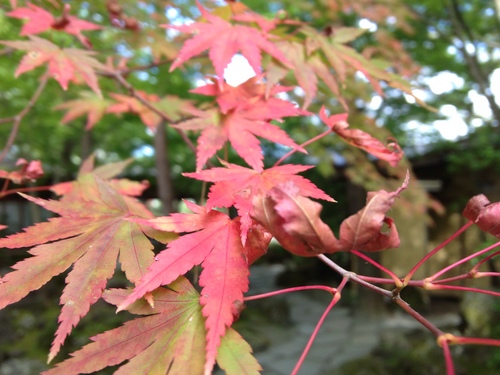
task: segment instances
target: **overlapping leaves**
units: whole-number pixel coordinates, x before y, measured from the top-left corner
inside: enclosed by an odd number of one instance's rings
[[[142,278],[153,259],[152,245],[138,224],[124,219],[131,217],[143,217],[147,211],[138,204],[128,205],[121,195],[111,188],[101,179],[91,174],[84,174],[73,187],[71,194],[61,201],[45,200],[24,195],[25,198],[61,216],[27,228],[21,233],[0,239],[0,247],[14,248],[35,246],[28,252],[33,256],[13,265],[14,271],[6,274],[0,281],[0,308],[18,301],[26,296],[30,292],[38,289],[52,278],[73,266],[66,279],[67,284],[60,299],[62,309],[59,318],[59,326],[49,356],[49,361],[57,354],[66,337],[94,303],[100,298],[108,279],[113,275],[118,259],[129,280],[136,282]]]
[[[161,252],[134,290],[119,306],[120,311],[139,298],[161,286],[169,284],[195,266],[201,264],[203,269],[199,282],[202,287],[200,302],[203,307],[202,312],[206,319],[206,351],[205,374],[209,374],[213,367],[221,339],[232,324],[238,311],[243,302],[243,294],[248,288],[249,263],[266,251],[270,238],[256,227],[245,246],[241,243],[240,232],[240,224],[238,219],[233,220],[223,213],[187,202],[188,207],[194,212],[190,214],[177,214],[139,222],[161,231],[182,232],[190,232],[169,243],[167,249]]]
[[[73,354],[71,358],[57,365],[54,369],[44,372],[43,375],[60,375],[96,372],[108,366],[120,364],[125,361],[129,362],[121,366],[115,374],[132,375],[164,374],[167,368],[170,374],[202,374],[205,362],[205,341],[206,331],[199,301],[200,295],[184,277],[180,277],[165,288],[156,289],[152,294],[155,304],[154,309],[143,299],[131,304],[126,310],[134,314],[147,316],[127,322],[123,326],[92,337],[92,342]],[[217,363],[228,375],[259,374],[260,366],[251,354],[251,348],[236,331],[229,328],[222,340],[217,356]],[[113,289],[105,292],[103,298],[111,304],[120,305],[131,292],[123,289]]]
[[[198,139],[196,169],[201,170],[208,159],[224,146],[225,142],[229,141],[237,153],[255,170],[262,171],[263,167],[263,156],[259,141],[256,136],[293,148],[302,152],[306,152],[291,139],[285,131],[276,125],[270,123],[271,120],[280,120],[284,117],[307,114],[289,102],[273,96],[289,89],[277,87],[270,91],[271,96],[266,99],[265,90],[265,85],[253,78],[236,88],[222,83],[221,79],[218,85],[210,84],[193,91],[205,95],[212,95],[216,97],[218,107],[204,111],[199,110],[194,113],[196,117],[178,124],[175,127],[186,130],[201,130],[201,134]]]

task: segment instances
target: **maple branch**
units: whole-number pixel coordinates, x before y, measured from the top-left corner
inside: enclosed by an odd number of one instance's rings
[[[130,95],[136,99],[149,109],[160,116],[165,122],[169,123],[171,122],[168,116],[156,107],[146,99],[139,95],[137,93],[134,87],[128,82],[125,79],[118,71],[110,72],[111,76],[115,78],[123,87],[129,91]],[[184,141],[193,152],[196,153],[196,147],[182,130],[175,128],[175,129]]]
[[[393,293],[390,291],[376,286],[362,279],[356,274],[343,268],[334,262],[323,254],[318,254],[316,257],[326,264],[338,273],[344,278],[348,278],[354,282],[363,286],[377,293],[385,296],[391,298],[393,297]]]
[[[15,49],[10,47],[7,47],[0,51],[0,56],[11,54],[11,53],[16,50]]]
[[[433,334],[437,337],[439,337],[445,333],[439,329],[432,323],[415,310],[405,301],[398,294],[392,297],[393,301],[397,304],[411,316],[427,329]]]
[[[49,190],[53,187],[50,184],[49,186],[29,187],[12,189],[10,190],[2,190],[0,193],[0,198],[2,198],[8,195],[23,192],[27,192],[42,191]]]
[[[356,250],[351,250],[351,254],[352,253],[373,265],[374,266],[387,274],[391,277],[393,281],[396,286],[400,287],[402,286],[401,279],[396,276],[393,272],[388,269],[364,254]]]
[[[11,118],[11,121],[14,121],[14,124],[9,135],[7,142],[4,148],[0,154],[0,163],[3,161],[14,142],[16,137],[22,120],[29,112],[39,98],[43,91],[47,83],[49,78],[49,74],[44,74],[41,79],[40,83],[32,97],[26,106],[18,115]]]
[[[112,72],[107,71],[103,71],[96,73],[99,75],[105,77],[116,78],[115,76],[116,72],[122,76],[126,76],[132,72],[146,70],[156,67],[168,64],[172,61],[166,60],[162,60],[158,62],[153,62],[148,64],[136,66],[124,69],[118,69]]]

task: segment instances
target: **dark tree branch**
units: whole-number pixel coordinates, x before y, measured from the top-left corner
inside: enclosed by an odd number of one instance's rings
[[[460,50],[468,67],[470,73],[478,85],[480,94],[486,97],[493,114],[495,121],[500,124],[500,108],[497,104],[493,95],[489,87],[490,83],[488,75],[480,64],[477,56],[475,39],[471,30],[464,18],[457,0],[450,0],[450,4],[449,9],[453,26],[457,37],[461,42]],[[474,46],[474,51],[467,50],[467,46],[468,42]]]

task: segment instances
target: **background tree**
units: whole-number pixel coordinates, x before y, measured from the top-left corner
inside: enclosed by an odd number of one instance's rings
[[[41,177],[41,163],[24,161],[45,157],[51,181],[45,181],[60,200],[22,196],[59,216],[0,240],[0,245],[10,248],[31,247],[30,254],[0,280],[0,308],[16,302],[64,271],[70,269],[60,301],[62,306],[48,361],[54,359],[73,328],[100,298],[135,315],[148,315],[106,332],[48,373],[91,372],[129,360],[119,371],[126,373],[172,372],[211,373],[216,362],[228,373],[260,371],[247,343],[231,327],[248,301],[266,296],[247,297],[249,266],[266,252],[272,236],[291,254],[306,257],[316,256],[343,278],[338,287],[313,287],[330,292],[332,299],[324,315],[339,301],[341,292],[349,280],[390,298],[436,336],[443,348],[449,374],[454,372],[448,345],[465,343],[499,345],[496,340],[454,336],[441,331],[402,300],[399,292],[407,286],[462,290],[446,283],[464,279],[498,276],[496,272],[480,272],[477,268],[494,255],[495,244],[471,255],[490,254],[465,274],[440,280],[443,273],[462,264],[462,259],[423,280],[411,280],[417,271],[442,245],[423,258],[402,279],[360,251],[373,252],[399,246],[398,232],[387,212],[409,183],[409,166],[397,141],[391,137],[390,122],[384,128],[375,116],[381,96],[403,99],[433,111],[403,77],[419,72],[404,48],[403,33],[415,32],[411,22],[418,18],[403,3],[392,1],[284,3],[255,2],[258,14],[242,3],[130,2],[39,3],[4,2],[1,55],[16,76],[32,77],[18,89],[12,80],[1,95],[11,103],[0,114],[6,141],[0,160],[5,162],[3,196],[22,190],[8,189],[8,185]],[[321,205],[310,198],[333,202],[331,197],[313,183],[317,174],[309,180],[297,174],[311,170],[307,164],[317,164],[320,176],[328,177],[341,172],[354,184],[372,190],[365,204],[337,219],[335,234],[320,217]],[[189,212],[154,218],[152,212],[136,199],[149,184],[114,178],[127,166],[130,155],[140,160],[129,174],[136,179],[149,178],[157,187],[164,215],[173,212],[180,197],[196,197],[200,205],[186,201]],[[497,237],[496,206],[480,195],[470,200],[464,214],[468,221],[450,240],[475,223],[483,230]],[[475,79],[482,78],[479,91],[488,94],[476,55],[467,50],[468,33],[460,4],[451,3],[454,30],[462,36],[463,54]],[[323,254],[350,253],[389,275],[385,280],[358,269],[353,274]],[[227,65],[237,52],[245,58],[256,76],[233,86],[224,81]],[[414,183],[404,197],[407,209],[422,216],[428,207],[427,195]],[[124,273],[118,286],[134,285],[134,289],[105,289],[119,262]],[[200,295],[182,275],[201,264]],[[156,254],[150,239],[168,246]],[[59,183],[78,169],[77,180]],[[475,288],[467,290],[494,295],[499,293]],[[297,362],[296,374],[310,347]],[[22,191],[39,191],[48,187],[31,187]],[[391,284],[392,289],[381,289],[377,284]],[[96,167],[95,159],[108,164]],[[313,341],[321,323],[310,336]]]

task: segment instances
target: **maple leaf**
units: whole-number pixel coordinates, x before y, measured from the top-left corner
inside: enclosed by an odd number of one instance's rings
[[[191,202],[186,202],[193,214],[173,214],[169,216],[140,222],[161,231],[190,232],[169,243],[168,248],[158,254],[154,263],[149,268],[149,272],[144,276],[131,294],[119,305],[118,310],[122,310],[131,303],[162,285],[167,285],[196,265],[201,264],[203,270],[200,275],[199,283],[202,288],[200,302],[203,306],[203,314],[206,318],[207,335],[205,373],[209,375],[214,364],[221,338],[234,321],[235,305],[242,304],[243,300],[243,295],[248,289],[249,264],[247,254],[254,254],[262,249],[249,249],[253,245],[267,246],[268,242],[251,240],[244,247],[240,238],[240,225],[238,220],[231,220],[226,214],[213,210],[208,210]]]
[[[376,157],[387,162],[394,167],[400,162],[404,154],[400,147],[395,140],[390,140],[387,145],[385,145],[367,133],[359,129],[349,129],[349,124],[346,122],[348,114],[339,114],[328,117],[324,105],[320,111],[320,118],[326,124],[337,134],[348,143],[356,147],[364,150]]]
[[[301,256],[313,256],[323,253],[332,253],[340,251],[349,251],[355,249],[365,251],[378,251],[399,246],[399,237],[392,219],[386,216],[386,212],[390,209],[400,192],[407,187],[409,179],[408,172],[406,178],[401,187],[392,193],[384,190],[368,193],[366,206],[358,212],[344,220],[340,227],[340,240],[336,239],[332,231],[320,218],[321,205],[301,195],[299,189],[291,181],[277,186],[270,190],[267,195],[257,195],[253,198],[254,210],[252,217],[276,238],[284,248],[294,254]],[[383,230],[384,223],[388,226],[388,230]]]
[[[106,111],[111,102],[90,92],[84,91],[79,93],[81,99],[77,99],[65,102],[54,107],[57,110],[68,110],[61,121],[64,125],[65,124],[81,116],[87,115],[86,129],[88,130],[92,129],[95,124],[100,121],[100,120]]]
[[[348,106],[340,91],[340,85],[334,75],[330,72],[330,68],[325,64],[317,53],[309,55],[306,47],[303,43],[280,41],[275,44],[287,57],[293,67],[293,71],[298,85],[303,89],[305,94],[302,108],[308,108],[312,101],[316,97],[318,82],[323,82],[331,91],[342,106],[347,110]],[[287,76],[289,69],[277,61],[271,60],[266,67],[267,87],[267,93],[276,84]]]
[[[153,30],[144,29],[139,33],[132,33],[130,36],[130,44],[132,45],[137,49],[143,49],[147,46],[150,50],[153,62],[157,63],[161,61],[162,57],[169,61],[174,60],[178,53],[177,47],[170,41],[166,40],[164,30],[160,29],[151,29]]]
[[[135,315],[149,315],[127,322],[121,327],[106,332],[91,338],[93,342],[73,354],[71,358],[59,364],[53,369],[43,372],[43,375],[53,375],[75,373],[88,373],[98,371],[108,366],[116,365],[128,360],[129,362],[119,368],[115,374],[125,374],[144,375],[162,373],[168,370],[170,374],[202,374],[205,360],[204,348],[206,331],[199,301],[199,294],[185,277],[180,277],[166,288],[158,288],[152,294],[156,302],[153,309],[143,298],[126,308]],[[251,347],[230,327],[222,339],[217,361],[227,375],[258,374],[260,367],[251,353]],[[104,292],[103,298],[109,303],[119,305],[131,292],[121,289],[112,289]]]
[[[139,225],[123,219],[135,216],[143,217],[145,209],[136,210],[137,203],[129,208],[124,199],[97,177],[87,173],[78,180],[79,195],[66,196],[64,201],[46,200],[23,195],[26,199],[62,216],[24,229],[23,233],[14,234],[0,240],[0,247],[15,248],[36,246],[28,252],[34,256],[17,263],[12,267],[16,270],[3,276],[0,286],[0,308],[18,301],[23,298],[30,292],[38,289],[55,276],[65,271],[73,264],[73,268],[65,279],[67,284],[60,299],[62,309],[59,318],[59,324],[49,356],[49,361],[57,354],[66,337],[94,303],[100,298],[107,281],[113,274],[118,258],[128,279],[136,283],[146,272],[147,267],[153,262],[153,246],[141,230]]]
[[[70,6],[69,4],[65,4],[62,16],[57,20],[52,14],[45,10],[30,3],[27,3],[27,8],[18,8],[6,14],[8,16],[20,19],[28,19],[28,22],[23,25],[20,35],[24,36],[36,34],[52,29],[64,31],[69,34],[75,35],[86,47],[90,48],[91,46],[89,40],[80,32],[87,30],[96,30],[101,29],[101,26],[77,18],[69,15]]]
[[[481,194],[471,198],[468,202],[463,212],[464,217],[473,222],[482,230],[489,233],[498,238],[500,238],[500,203],[497,202],[491,203],[485,195]]]
[[[213,168],[193,173],[185,173],[182,175],[192,178],[208,182],[214,182],[210,189],[207,202],[207,208],[224,207],[228,207],[235,206],[241,219],[242,226],[241,230],[243,243],[245,243],[248,231],[252,225],[251,216],[253,212],[252,198],[257,195],[265,195],[274,187],[287,181],[293,182],[298,188],[300,193],[304,196],[330,201],[334,200],[308,180],[296,174],[312,168],[312,166],[296,165],[284,165],[274,167],[260,171],[221,161],[225,168]]]
[[[113,179],[118,175],[123,172],[126,167],[134,160],[132,159],[128,159],[124,161],[106,164],[98,167],[94,167],[95,155],[91,154],[82,164],[79,170],[78,178],[90,173],[99,178],[106,181],[108,185],[119,193],[126,196],[140,196],[149,185],[148,181],[137,182],[122,178],[123,179]],[[56,184],[51,186],[50,190],[58,195],[67,195],[75,190],[78,190],[72,194],[76,196],[81,195],[80,188],[81,184],[77,181],[69,181]],[[135,204],[134,201],[128,200],[128,198],[124,197],[128,204]]]
[[[266,119],[278,119],[283,117],[301,115],[309,115],[309,112],[298,109],[294,103],[275,97],[275,95],[289,91],[293,89],[292,87],[278,86],[276,85],[270,88],[262,82],[262,76],[256,76],[250,78],[236,87],[226,83],[224,79],[218,78],[209,78],[213,83],[202,86],[192,90],[190,92],[208,96],[214,96],[220,109],[223,114],[227,113],[231,110],[251,110],[258,106],[261,113],[261,118]]]
[[[360,34],[364,32],[359,29],[351,28],[328,29],[322,33],[311,27],[303,26],[300,31],[306,36],[305,47],[308,55],[316,53],[320,59],[328,62],[331,68],[333,68],[340,84],[344,85],[349,71],[358,71],[362,73],[380,96],[384,96],[382,88],[379,81],[383,81],[388,85],[404,92],[413,97],[418,104],[432,111],[436,111],[436,109],[429,106],[415,95],[410,84],[395,74],[389,72],[379,67],[376,62],[370,61],[351,47],[345,44],[357,38]],[[318,66],[319,62],[317,59],[312,65]]]
[[[339,234],[343,249],[348,251],[354,249],[370,252],[399,247],[400,242],[396,227],[392,219],[386,216],[387,212],[393,204],[396,197],[408,186],[409,180],[409,172],[407,171],[406,177],[401,187],[391,193],[384,190],[368,193],[366,205],[357,213],[344,220],[341,225]],[[383,229],[385,223],[389,228]]]
[[[45,63],[48,63],[48,74],[58,81],[63,89],[67,90],[69,81],[75,81],[81,77],[85,82],[97,95],[102,96],[101,92],[98,86],[98,82],[95,70],[107,70],[106,67],[93,57],[95,52],[71,48],[65,49],[61,49],[57,46],[49,41],[35,36],[29,36],[30,41],[0,41],[0,43],[21,50],[27,50],[28,52],[22,59],[15,73],[16,77]]]
[[[319,203],[310,200],[300,194],[300,189],[291,181],[287,182],[272,188],[267,195],[256,195],[253,200],[254,208],[253,217],[270,232],[283,247],[292,253],[301,256],[313,256],[323,253],[331,253],[342,250],[339,242],[331,230],[320,218],[322,207]]]
[[[259,141],[256,136],[262,137],[271,141],[294,148],[298,151],[307,152],[295,143],[284,130],[270,123],[271,120],[280,120],[284,117],[309,113],[301,110],[291,103],[274,97],[265,98],[265,85],[256,83],[252,78],[236,88],[228,85],[207,85],[193,91],[206,95],[215,95],[222,108],[222,112],[217,109],[211,109],[204,111],[198,110],[191,112],[195,117],[173,126],[185,130],[203,130],[198,140],[196,160],[196,170],[201,170],[206,161],[222,148],[226,141],[229,141],[237,153],[253,168],[259,171],[263,169],[263,155]],[[276,88],[272,94],[288,90],[288,88]],[[236,98],[246,97],[244,102]]]
[[[41,177],[44,173],[41,161],[35,160],[29,162],[23,158],[17,159],[16,166],[21,166],[20,170],[9,172],[0,169],[0,178],[8,179],[17,184],[21,184],[26,181],[33,181]]]
[[[175,29],[185,33],[196,34],[193,38],[185,42],[176,59],[169,69],[172,71],[191,58],[209,49],[209,57],[213,64],[218,77],[223,77],[225,69],[235,54],[240,51],[257,74],[261,72],[261,51],[265,51],[270,55],[288,65],[287,59],[279,49],[267,39],[267,35],[255,28],[241,25],[234,25],[227,21],[210,13],[197,2],[198,7],[203,17],[208,22],[198,22],[187,25],[165,25],[165,27]]]
[[[141,119],[141,120],[149,129],[155,129],[161,120],[161,117],[156,113],[152,111],[136,98],[131,96],[120,94],[110,93],[109,95],[118,102],[109,106],[106,112],[109,113],[124,113],[129,112],[137,114]],[[158,96],[154,94],[149,94],[143,91],[137,90],[136,94],[141,97],[152,103],[158,102],[160,100]]]

